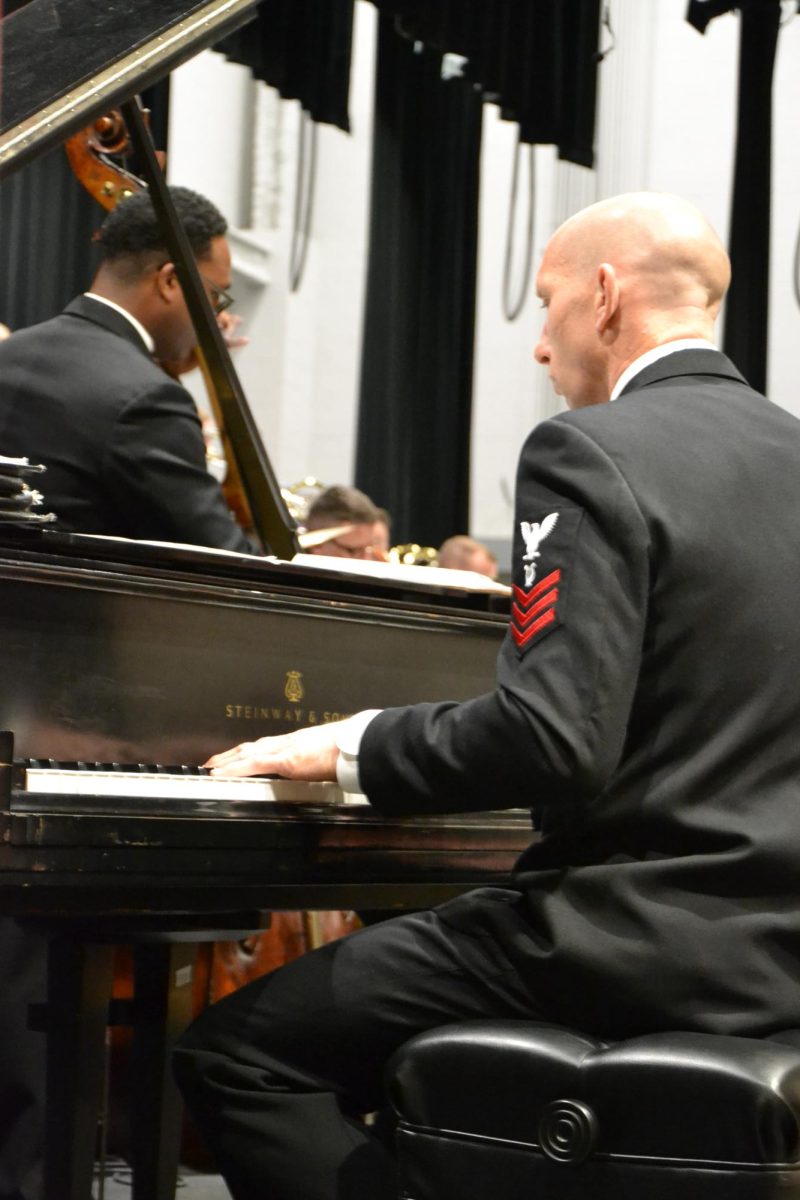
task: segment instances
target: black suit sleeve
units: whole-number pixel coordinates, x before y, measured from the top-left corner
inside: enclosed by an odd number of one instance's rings
[[[370,723],[360,746],[359,767],[362,786],[374,807],[389,813],[461,811],[585,802],[599,792],[620,758],[639,668],[649,586],[649,539],[646,525],[621,471],[568,414],[538,426],[521,454],[517,483],[514,559],[515,608],[499,658],[495,691],[465,703],[425,704],[386,710]]]
[[[200,423],[190,394],[181,386],[165,377],[163,385],[149,387],[127,404],[121,412],[105,455],[102,468],[109,492],[122,510],[127,512],[136,525],[130,536],[147,539],[173,541],[253,553],[254,548],[234,521],[217,482],[206,470],[205,451]]]

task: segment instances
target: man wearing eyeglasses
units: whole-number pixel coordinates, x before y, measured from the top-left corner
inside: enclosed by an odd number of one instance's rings
[[[311,504],[305,524],[309,534],[319,534],[319,539],[306,543],[309,553],[326,556],[374,561],[386,561],[387,555],[377,543],[381,531],[375,527],[389,518],[384,509],[379,509],[365,493],[354,487],[335,485],[324,489]],[[326,531],[330,536],[323,538]]]
[[[183,292],[147,193],[140,191],[119,204],[105,219],[98,236],[102,260],[89,292],[74,299],[60,315],[44,323],[19,331],[0,345],[0,445],[4,454],[27,457],[48,467],[41,484],[47,510],[56,513],[59,528],[72,531],[194,544],[246,552],[254,549],[233,519],[216,480],[207,471],[204,440],[194,401],[177,377],[194,362],[196,337]],[[186,188],[172,187],[171,194],[212,307],[218,315],[228,310],[231,262],[224,218],[210,201]]]

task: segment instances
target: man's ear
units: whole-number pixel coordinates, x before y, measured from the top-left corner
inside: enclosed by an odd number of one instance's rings
[[[597,286],[595,300],[596,322],[595,327],[597,332],[601,335],[605,333],[618,310],[620,295],[620,286],[614,267],[608,263],[603,263],[598,267],[597,276]]]
[[[180,292],[180,287],[173,262],[166,262],[156,272],[154,280],[157,292],[168,303],[172,302]]]

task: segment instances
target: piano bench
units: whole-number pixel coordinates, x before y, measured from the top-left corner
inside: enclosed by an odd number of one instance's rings
[[[399,1050],[389,1064],[387,1079],[390,1100],[398,1120],[396,1136],[401,1197],[406,1200],[764,1200],[771,1197],[800,1198],[800,1033],[784,1034],[788,1043],[686,1032],[659,1033],[610,1044],[562,1027],[523,1021],[481,1021],[448,1026],[419,1035]]]

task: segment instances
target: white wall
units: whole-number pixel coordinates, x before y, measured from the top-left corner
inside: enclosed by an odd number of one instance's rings
[[[249,345],[234,352],[234,361],[279,478],[287,486],[311,474],[327,483],[348,482],[352,476],[362,317],[370,167],[374,44],[378,10],[362,0],[356,6],[350,103],[351,136],[328,126],[317,127],[316,179],[311,238],[301,285],[291,293],[289,280],[301,116],[298,103],[280,101],[272,90],[251,81],[248,72],[209,51],[173,73],[168,171],[170,181],[196,188],[217,203],[233,224],[248,219],[247,231],[232,229],[234,293]],[[262,113],[256,141],[261,159],[255,169],[255,189],[262,197],[254,214],[245,193],[252,181],[237,165],[252,138],[256,108]],[[260,249],[260,280],[243,269]]]
[[[252,343],[237,353],[237,365],[278,474],[285,484],[311,473],[328,483],[349,481],[352,477],[368,212],[375,6],[358,0],[351,94],[352,136],[321,126],[313,231],[305,277],[298,293],[288,292],[288,263],[295,185],[299,107],[247,79],[247,73],[209,52],[175,73],[169,177],[206,193],[237,223],[249,223],[247,232],[234,237],[235,293]],[[588,202],[622,191],[643,188],[680,192],[699,204],[725,238],[727,231],[737,85],[739,18],[732,14],[715,19],[703,37],[685,22],[686,0],[608,0],[616,44],[601,66],[595,171],[558,162],[551,147],[536,147],[534,269],[546,240],[561,221]],[[509,324],[501,312],[502,274],[515,129],[490,105],[485,106],[474,399],[471,532],[496,544],[508,539],[515,460],[520,443],[533,424],[559,410],[561,403],[531,356],[542,317],[531,289],[518,320]],[[795,126],[800,103],[800,19],[788,20],[781,32],[775,90],[772,281],[770,336],[770,395],[800,416],[800,312],[792,295],[791,268],[800,210],[800,145]],[[251,176],[242,166],[255,122],[259,123],[256,203],[250,201]],[[520,279],[525,197],[521,188],[517,206],[515,282]]]

